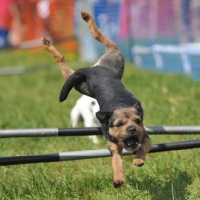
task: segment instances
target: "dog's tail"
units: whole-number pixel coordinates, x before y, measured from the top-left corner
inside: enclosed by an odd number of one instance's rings
[[[59,101],[62,102],[67,98],[69,93],[74,86],[74,80],[73,76],[74,75],[70,76],[68,80],[67,80],[63,86],[61,91],[60,94]]]
[[[84,93],[81,89],[81,85],[85,83],[87,73],[90,68],[82,68],[78,70],[73,73],[68,79],[63,86],[61,91],[60,94],[59,101],[62,102],[67,98],[69,93],[74,86],[79,92],[83,94]],[[80,89],[80,90],[78,89],[79,87]]]

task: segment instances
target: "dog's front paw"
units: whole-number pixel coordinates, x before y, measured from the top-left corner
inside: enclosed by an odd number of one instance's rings
[[[145,159],[139,158],[134,158],[133,162],[135,166],[136,165],[138,167],[140,167],[144,165]]]
[[[81,13],[82,19],[86,21],[87,23],[92,17],[92,15],[91,15],[85,11],[81,11]]]
[[[116,188],[118,188],[122,186],[124,182],[124,180],[114,180],[113,182],[113,186]]]
[[[51,41],[44,37],[42,38],[41,38],[43,45],[49,45],[47,46],[51,45]]]

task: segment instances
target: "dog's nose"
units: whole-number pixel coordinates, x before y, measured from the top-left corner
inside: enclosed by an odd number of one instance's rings
[[[131,127],[127,130],[132,134],[134,134],[136,130],[136,128],[132,126],[133,127]]]

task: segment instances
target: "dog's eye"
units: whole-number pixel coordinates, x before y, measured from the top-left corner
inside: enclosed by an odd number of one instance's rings
[[[117,127],[119,127],[123,125],[123,123],[122,122],[118,122],[118,123],[114,125]]]
[[[94,106],[96,103],[95,101],[92,101],[91,104],[92,105]]]
[[[139,125],[139,123],[140,125],[142,121],[139,119],[135,119],[135,123]]]

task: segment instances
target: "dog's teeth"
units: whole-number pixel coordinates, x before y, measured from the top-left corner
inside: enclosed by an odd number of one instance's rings
[[[128,144],[131,145],[138,143],[133,139],[135,138],[131,138],[128,140]]]

